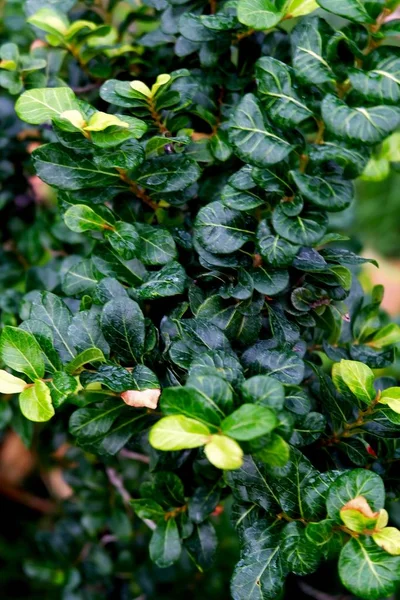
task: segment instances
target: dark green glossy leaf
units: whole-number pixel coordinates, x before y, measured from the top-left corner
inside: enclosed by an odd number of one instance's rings
[[[256,73],[258,90],[270,118],[279,126],[287,128],[294,127],[306,119],[312,117],[313,113],[299,97],[292,84],[292,74],[289,67],[283,63],[271,57],[263,57],[256,62]]]
[[[276,163],[284,159],[291,151],[293,147],[288,141],[273,132],[272,128],[267,124],[255,96],[251,94],[247,94],[240,102],[234,114],[230,131],[230,139],[234,146],[237,154],[242,160],[261,167]]]
[[[144,348],[145,332],[144,317],[139,305],[134,301],[128,298],[110,300],[104,307],[101,316],[101,328],[104,336],[110,346],[111,350],[117,354],[122,360],[127,362],[136,361],[140,358]]]

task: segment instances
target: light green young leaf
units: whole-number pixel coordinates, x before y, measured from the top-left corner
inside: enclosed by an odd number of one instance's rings
[[[277,426],[278,422],[276,417],[274,411],[267,407],[256,404],[244,404],[223,420],[221,424],[221,429],[224,434],[238,440],[249,440],[269,433]]]
[[[36,380],[32,386],[28,387],[22,391],[19,397],[19,403],[21,411],[26,418],[35,422],[41,422],[48,421],[55,413],[51,399],[50,389],[42,380]]]
[[[66,111],[79,111],[79,105],[73,92],[69,87],[61,87],[59,88],[38,88],[25,91],[16,102],[15,109],[20,119],[31,124],[41,124],[55,117],[59,117]]]
[[[27,19],[27,22],[55,36],[59,39],[62,39],[67,33],[70,25],[68,20],[64,13],[54,8],[43,7]]]
[[[100,349],[96,348],[88,348],[79,354],[71,361],[65,366],[66,370],[68,374],[73,374],[84,365],[88,363],[97,362],[105,362],[105,358],[103,353]]]
[[[43,378],[45,371],[45,367],[44,360],[40,346],[33,335],[21,329],[15,327],[5,326],[2,332],[0,340],[0,356],[3,362],[9,367],[14,370],[25,374],[32,380]]]
[[[400,343],[400,326],[396,323],[390,323],[378,331],[368,343],[368,345],[378,349],[381,349],[387,346]]]
[[[384,550],[391,555],[396,556],[400,556],[400,532],[397,528],[393,527],[386,527],[381,531],[372,535],[373,540]]]
[[[284,11],[286,0],[239,0],[238,7],[238,18],[241,23],[258,30],[270,29],[277,25],[284,15]]]
[[[19,393],[23,391],[27,384],[24,380],[16,377],[4,370],[0,368],[0,393],[5,394],[14,394]]]
[[[318,7],[318,3],[314,0],[291,0],[285,10],[286,14],[287,15],[294,18],[308,14],[319,8]]]
[[[182,415],[171,415],[163,418],[154,425],[150,431],[149,437],[149,441],[152,446],[159,450],[169,451],[200,447],[207,443],[210,438],[210,431],[208,427],[200,422]]]
[[[112,229],[112,225],[109,223],[88,206],[81,204],[76,204],[68,208],[64,215],[64,220],[68,228],[75,232],[79,233],[92,230],[101,231],[105,229]]]
[[[400,414],[400,387],[391,387],[383,390],[379,398],[379,403],[383,404],[387,404],[394,412]]]
[[[120,118],[115,115],[110,114],[98,111],[90,117],[87,125],[83,126],[85,131],[93,131],[95,132],[102,131],[111,126],[115,126],[123,128],[129,128],[129,123],[120,119]]]
[[[363,403],[369,404],[376,398],[376,392],[373,385],[374,381],[374,375],[371,369],[366,365],[358,361],[342,360],[340,361],[342,362],[333,364],[332,374],[332,378],[335,385],[339,391],[343,388],[343,384]]]
[[[243,460],[243,451],[236,441],[223,435],[213,435],[205,447],[205,453],[209,461],[216,467],[225,470],[231,470],[238,469],[242,466]]]

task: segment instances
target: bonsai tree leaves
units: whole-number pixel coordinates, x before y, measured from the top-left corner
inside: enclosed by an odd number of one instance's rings
[[[193,595],[218,595],[232,571],[231,595],[236,600],[275,600],[291,594],[285,578],[308,576],[317,596],[327,592],[317,570],[323,561],[339,561],[339,575],[350,593],[367,600],[395,594],[399,583],[400,532],[395,528],[400,416],[400,387],[392,368],[400,329],[381,309],[383,287],[377,285],[367,299],[357,283],[357,268],[368,260],[349,249],[348,238],[334,231],[354,197],[354,178],[382,176],[397,168],[400,84],[396,19],[388,20],[397,4],[392,0],[240,0],[236,3],[185,4],[182,0],[147,0],[147,8],[112,1],[67,15],[74,2],[28,0],[25,4],[37,40],[27,52],[13,42],[31,38],[18,13],[6,14],[0,51],[0,86],[20,96],[14,116],[8,94],[2,103],[0,211],[5,209],[0,257],[0,393],[0,438],[7,441],[9,428],[29,445],[35,421],[34,452],[41,472],[51,466],[61,444],[68,438],[68,456],[59,464],[73,493],[62,514],[46,511],[46,532],[38,531],[41,544],[31,544],[29,531],[23,558],[24,590],[86,596],[95,584],[99,595],[153,595],[165,577],[176,586],[189,556],[199,572],[211,568],[216,554],[219,586],[207,585],[207,574],[200,579]],[[240,560],[233,568],[222,512],[226,512],[237,530]],[[154,587],[143,589],[146,577],[143,548],[148,541]],[[55,189],[39,188],[33,174]],[[143,522],[130,519],[129,505]],[[385,483],[390,501],[385,511]],[[132,582],[124,577],[134,566]]]

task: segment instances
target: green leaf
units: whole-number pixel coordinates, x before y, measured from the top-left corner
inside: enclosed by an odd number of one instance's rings
[[[98,281],[102,278],[102,274],[97,270],[92,260],[93,259],[85,259],[73,265],[65,274],[62,279],[62,289],[65,294],[71,296],[81,296],[84,294],[89,294],[96,288]]]
[[[33,335],[25,331],[15,327],[5,326],[2,332],[0,340],[0,356],[2,360],[7,366],[16,371],[25,374],[32,380],[43,378],[45,371],[45,366],[41,348]]]
[[[372,537],[376,544],[387,552],[391,555],[396,556],[400,556],[400,532],[397,528],[391,527],[386,527],[379,532],[372,535]]]
[[[371,369],[366,365],[357,361],[341,360],[341,362],[334,364],[332,371],[332,378],[335,385],[339,391],[343,389],[343,385],[349,389],[358,399],[367,404],[369,404],[376,398],[376,392],[374,388],[374,375]]]
[[[79,390],[80,386],[78,378],[71,376],[64,372],[57,372],[53,374],[52,380],[49,384],[53,404],[56,408],[60,407],[69,396],[76,393]]]
[[[150,498],[143,498],[139,499],[135,499],[130,501],[134,511],[142,519],[149,519],[154,521],[159,522],[164,520],[165,511],[160,504]]]
[[[128,171],[135,169],[141,165],[145,158],[145,153],[143,147],[135,140],[129,139],[117,148],[109,149],[110,148],[101,149],[97,149],[93,158],[94,161],[97,166],[103,169],[108,169],[117,168]]]
[[[170,566],[179,559],[181,552],[181,541],[179,535],[178,528],[175,519],[169,519],[159,524],[153,533],[151,538],[149,548],[151,560],[160,567],[164,568]]]
[[[138,288],[138,297],[141,299],[153,299],[163,297],[175,296],[184,293],[186,287],[187,279],[186,273],[183,267],[178,262],[172,261],[159,271],[151,275],[147,281]]]
[[[257,241],[258,249],[263,259],[270,264],[275,267],[291,265],[294,257],[295,257],[299,250],[299,246],[289,242],[280,236],[273,234],[265,224],[261,223],[257,232]]]
[[[38,422],[48,421],[55,413],[51,400],[50,388],[42,380],[36,380],[34,384],[22,391],[19,397],[19,403],[22,414],[31,421]]]
[[[24,380],[16,377],[4,370],[0,368],[0,393],[5,394],[14,394],[19,393],[23,391],[27,384]]]
[[[283,385],[275,378],[264,375],[260,375],[252,377],[244,382],[241,389],[242,395],[245,402],[252,402],[259,405],[269,407],[278,410],[283,409],[285,398],[285,393]]]
[[[109,346],[104,337],[100,327],[100,317],[98,313],[95,309],[81,311],[75,315],[74,315],[68,328],[68,333],[72,343],[78,352],[81,352],[89,348],[97,348],[101,350],[104,355],[108,355],[110,351]]]
[[[369,537],[362,537],[358,538],[352,538],[344,547],[341,552],[339,560],[339,574],[343,584],[354,594],[368,600],[378,600],[384,597],[388,597],[396,591],[400,580],[400,558],[392,556],[377,546],[375,542]]]
[[[368,343],[368,345],[378,349],[381,349],[393,344],[398,344],[400,341],[400,326],[396,323],[390,323],[385,326],[373,335],[372,339]]]
[[[385,497],[385,492],[383,482],[380,476],[371,471],[360,469],[353,469],[338,477],[329,489],[326,506],[327,505],[328,516],[339,523],[341,522],[340,513],[341,509],[351,500],[359,496],[363,496],[367,501],[373,511],[378,511],[384,507]]]
[[[99,362],[105,362],[105,358],[103,353],[100,349],[96,348],[89,348],[84,350],[80,353],[71,361],[66,365],[65,369],[69,374],[73,374],[77,371],[83,366],[88,363]]]
[[[363,23],[370,24],[374,23],[374,20],[367,11],[365,7],[363,6],[364,2],[360,0],[317,0],[318,4],[323,8],[328,11],[357,23]]]
[[[49,292],[43,292],[39,298],[33,302],[30,312],[30,321],[39,322],[48,325],[53,335],[53,339],[48,341],[54,342],[54,346],[63,361],[71,360],[75,355],[75,348],[69,336],[68,330],[72,317],[70,312],[65,303],[57,296]],[[40,329],[41,335],[49,339],[47,333],[43,333],[43,329]],[[39,330],[35,329],[35,334]],[[46,350],[46,355],[50,354]],[[37,322],[34,326],[37,327]]]
[[[240,468],[243,462],[243,451],[236,441],[224,435],[212,435],[210,441],[207,442],[204,451],[209,461],[216,467],[225,470],[232,470]]]
[[[335,79],[335,75],[328,61],[325,57],[325,50],[328,37],[334,32],[324,20],[317,17],[313,17],[303,21],[300,21],[293,31],[292,36],[292,41],[293,67],[298,78],[305,83],[319,85],[332,83]]]
[[[383,104],[398,104],[400,97],[400,58],[394,55],[388,57],[374,65],[374,69],[367,72],[357,69],[351,69],[349,72],[349,78],[354,89],[364,98],[370,102],[380,102]]]
[[[69,26],[69,21],[63,12],[54,8],[48,7],[43,7],[28,18],[27,22],[61,39],[67,34]]]
[[[55,117],[59,117],[62,113],[68,110],[79,110],[79,105],[74,93],[69,87],[61,87],[59,88],[46,88],[40,89],[38,88],[26,91],[20,96],[15,105],[15,109],[20,119],[31,124],[41,124]]]
[[[182,415],[167,416],[163,418],[154,425],[150,431],[149,438],[149,442],[155,449],[168,451],[175,450],[180,450],[202,446],[207,443],[210,438],[211,433],[208,427],[200,422]]]
[[[318,8],[318,3],[314,0],[291,0],[286,8],[286,14],[291,17],[297,17],[309,14]]]
[[[41,146],[32,153],[32,157],[35,169],[39,177],[49,185],[53,185],[57,188],[67,190],[78,190],[91,187],[94,188],[103,187],[114,184],[118,185],[119,179],[119,175],[113,170],[102,169],[89,159],[77,154],[72,150],[55,143],[49,143]]]
[[[307,537],[320,551],[326,559],[334,558],[338,555],[346,540],[345,533],[335,528],[336,525],[334,520],[329,519],[325,519],[318,522],[308,524],[305,531]]]
[[[288,571],[282,557],[282,539],[280,535],[281,525],[276,522],[272,525],[266,521],[260,519],[246,530],[246,538],[247,542],[243,550],[241,559],[236,565],[231,583],[231,593],[233,600],[275,600],[281,596],[284,583]]]
[[[141,186],[153,191],[165,193],[182,190],[197,181],[200,176],[201,172],[200,168],[194,159],[180,154],[171,155],[153,158],[145,161],[142,166],[132,173],[132,178]]]
[[[300,99],[292,84],[292,73],[289,67],[283,63],[271,57],[261,57],[256,64],[256,75],[259,94],[270,117],[277,125],[286,128],[295,127],[306,119],[313,116],[313,112]]]
[[[305,531],[305,527],[301,524],[297,522],[290,522],[284,528],[282,534],[282,559],[286,564],[289,571],[299,576],[303,576],[314,572],[317,568],[319,564],[321,556],[319,549],[307,537]]]
[[[290,454],[290,447],[281,436],[274,433],[272,433],[268,442],[259,450],[255,453],[255,457],[271,467],[282,467],[286,465],[289,460]]]
[[[110,230],[105,231],[105,236],[110,243],[113,249],[125,260],[130,260],[139,254],[140,240],[139,234],[138,234],[134,225],[119,220],[113,227],[112,231]]]
[[[251,164],[262,167],[279,162],[286,158],[293,148],[293,147],[288,141],[277,135],[271,127],[267,125],[264,117],[256,98],[253,94],[246,94],[240,102],[233,116],[232,123],[230,129],[230,139],[234,146],[237,154],[242,160]]]
[[[137,223],[135,226],[140,238],[140,260],[146,265],[163,265],[176,258],[177,254],[176,246],[173,238],[167,230]]]
[[[93,230],[98,231],[102,231],[106,228],[112,227],[110,223],[109,223],[88,206],[81,204],[76,204],[68,208],[64,215],[64,220],[68,228],[78,233]]]
[[[283,269],[273,269],[260,266],[255,269],[251,273],[255,289],[263,295],[272,296],[276,295],[283,291],[289,285],[289,272]]]
[[[274,210],[272,218],[273,227],[278,234],[289,241],[293,243],[307,246],[314,245],[321,239],[327,230],[328,222],[326,215],[324,213],[313,211],[304,211],[299,215],[292,217],[287,216],[283,210],[282,205],[278,205]]]
[[[400,123],[400,109],[397,107],[386,106],[364,107],[359,107],[351,108],[341,100],[332,95],[328,94],[324,99],[321,106],[322,114],[323,119],[328,129],[337,137],[355,142],[371,144],[375,144],[380,142],[397,128]]]
[[[237,9],[238,19],[243,24],[258,30],[270,29],[276,26],[283,17],[286,0],[239,0]]]
[[[231,472],[225,474],[225,478],[232,490],[234,496],[238,501],[255,504],[269,512],[279,510],[280,502],[277,494],[277,490],[270,476],[270,473],[266,465],[249,456],[245,456],[242,467],[238,470]]]
[[[129,363],[133,361],[137,362],[140,358],[144,350],[145,334],[145,326],[143,314],[138,304],[129,298],[113,299],[104,305],[101,317],[101,328],[105,338],[109,344],[111,349],[124,361]]]
[[[198,390],[189,386],[177,387],[165,388],[162,393],[160,406],[163,412],[167,415],[183,415],[204,423],[207,427],[216,428],[224,417],[224,413],[215,401]]]
[[[379,398],[379,403],[383,404],[387,404],[393,411],[400,414],[400,387],[393,387],[383,390]]]
[[[188,514],[190,519],[196,523],[201,523],[213,512],[219,501],[221,493],[219,487],[219,481],[213,487],[198,487],[189,500],[188,505]]]
[[[221,429],[224,434],[241,441],[253,439],[269,433],[277,426],[278,422],[274,412],[270,408],[254,404],[244,404],[221,422]]]
[[[253,221],[246,215],[238,211],[228,208],[218,201],[209,204],[199,210],[195,224],[195,237],[199,243],[203,245],[205,249],[211,252],[223,254],[229,254],[239,249],[252,237],[253,233],[252,229]]]
[[[217,536],[213,525],[209,522],[205,522],[195,526],[193,533],[185,542],[186,550],[200,572],[210,568],[213,564],[218,544]]]
[[[272,482],[279,498],[279,503],[283,510],[290,516],[310,519],[315,513],[315,508],[311,501],[312,499],[307,497],[307,490],[312,487],[318,474],[318,472],[304,455],[292,447],[289,462],[283,467],[274,469]]]
[[[328,211],[340,211],[349,207],[354,195],[354,189],[351,181],[343,179],[343,177],[326,175],[322,176],[313,176],[307,175],[298,171],[291,171],[290,173],[300,192],[303,196],[313,204]]]
[[[221,199],[225,206],[233,209],[247,211],[262,205],[265,203],[264,199],[255,193],[249,191],[239,190],[228,184],[222,189]]]
[[[274,377],[280,382],[295,385],[301,383],[304,373],[304,363],[298,354],[289,350],[270,349],[268,342],[260,341],[253,346],[246,350],[242,356],[242,361],[245,367],[249,369],[252,374],[267,374]]]

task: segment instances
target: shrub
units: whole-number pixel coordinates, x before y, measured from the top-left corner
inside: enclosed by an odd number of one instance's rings
[[[230,513],[240,544],[240,558],[234,569],[230,595],[236,600],[282,598],[287,575],[304,576],[315,572],[323,561],[336,560],[342,584],[358,597],[372,600],[393,595],[400,581],[400,531],[388,524],[388,511],[400,490],[395,470],[400,450],[400,388],[386,370],[394,361],[400,330],[381,310],[382,286],[366,299],[353,273],[363,261],[330,226],[330,215],[351,206],[354,181],[400,125],[400,54],[393,42],[399,32],[399,21],[386,21],[397,2],[345,0],[247,0],[201,3],[189,1],[147,0],[143,3],[89,2],[27,0],[28,21],[41,41],[29,50],[7,41],[0,49],[1,85],[18,97],[14,109],[27,128],[11,131],[6,160],[20,152],[29,175],[26,141],[39,141],[30,158],[34,174],[57,191],[57,212],[51,199],[21,215],[13,201],[18,185],[26,190],[30,181],[10,173],[1,196],[7,216],[3,278],[0,390],[7,395],[0,411],[4,425],[11,424],[29,446],[33,437],[43,464],[54,464],[54,450],[69,445],[61,464],[75,496],[65,501],[51,531],[39,531],[36,554],[25,557],[25,573],[40,585],[61,589],[62,598],[124,598],[157,593],[150,569],[143,575],[144,531],[149,530],[149,557],[159,568],[180,562],[188,570],[187,555],[211,583],[212,563],[228,529],[217,542],[214,525],[233,497]],[[212,588],[219,598],[229,596],[224,575]]]

